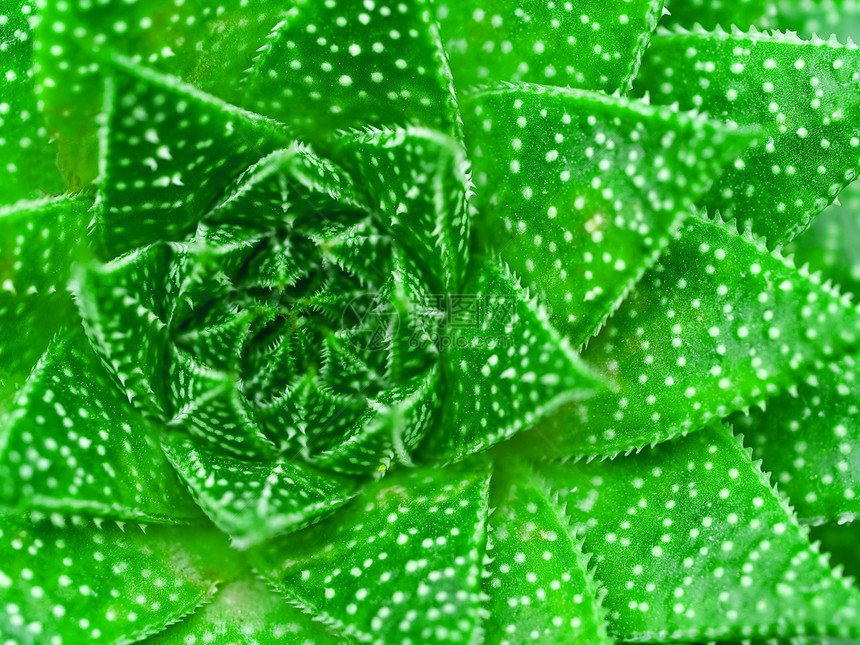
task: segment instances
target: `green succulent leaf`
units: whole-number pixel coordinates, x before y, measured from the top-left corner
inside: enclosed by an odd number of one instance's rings
[[[489,616],[485,625],[485,643],[522,643],[538,640],[543,643],[609,643],[601,600],[604,592],[594,580],[588,566],[589,557],[582,553],[581,540],[571,532],[567,511],[555,501],[546,483],[529,466],[512,461],[495,472],[490,494],[490,502],[495,509],[490,518],[490,563],[486,566],[484,589],[489,598],[487,605]]]
[[[255,548],[252,559],[263,575],[295,605],[322,618],[324,622],[361,641],[374,641],[374,636],[397,630],[398,638],[425,643],[470,642],[480,626],[481,573],[485,547],[489,477],[487,468],[471,466],[399,471],[370,486],[338,514],[303,531]]]
[[[366,200],[382,220],[388,220],[387,228],[413,256],[415,265],[420,268],[424,282],[433,293],[455,292],[467,266],[471,214],[468,201],[472,188],[463,144],[434,130],[411,127],[404,129],[371,130],[361,134],[347,135],[338,156],[350,167],[367,196]],[[391,177],[398,177],[398,182],[392,182]]]
[[[259,232],[289,225],[307,228],[321,236],[332,236],[335,229],[330,229],[334,223],[348,224],[357,222],[366,216],[369,206],[361,202],[351,176],[331,161],[316,154],[305,144],[294,142],[284,149],[279,149],[252,165],[236,179],[226,193],[206,216],[206,222],[212,224],[227,224],[242,228],[237,230]]]
[[[494,0],[293,0],[5,0],[0,15],[0,637],[2,645],[354,643],[677,643],[851,645],[860,642],[860,594],[857,557],[860,311],[850,300],[858,290],[860,83],[858,0],[531,0],[510,4]],[[838,30],[842,43],[813,35],[822,28]],[[724,423],[747,430],[747,450]]]
[[[87,258],[86,249],[81,248],[89,216],[85,204],[71,199],[61,198],[33,201],[21,201],[12,206],[0,207],[0,320],[0,412],[6,408],[43,352],[45,347],[59,327],[74,317],[74,306],[64,290],[74,262]]]
[[[216,577],[202,565],[192,547],[194,537],[185,530],[163,527],[149,527],[145,533],[138,525],[105,524],[77,516],[34,514],[30,517],[0,515],[0,553],[3,563],[0,579],[5,606],[0,610],[0,632],[4,637],[22,645],[61,642],[134,642],[156,632],[194,610],[215,592]]]
[[[344,642],[341,636],[336,636],[321,623],[313,620],[302,612],[284,603],[283,598],[267,587],[266,583],[250,578],[245,578],[229,582],[220,587],[216,596],[192,615],[146,641],[147,645],[186,645],[190,642],[216,642],[223,645],[275,645],[294,642],[304,645],[338,645]]]
[[[31,199],[41,195],[62,192],[64,186],[56,161],[56,150],[50,143],[44,117],[39,110],[34,91],[33,70],[33,25],[39,21],[35,3],[29,0],[9,0],[2,8],[4,19],[0,25],[0,107],[0,151],[4,180],[0,186],[0,204],[10,204],[22,199]]]
[[[353,495],[354,486],[347,481],[313,471],[301,464],[284,460],[273,462],[257,462],[243,461],[195,447],[188,441],[176,441],[165,446],[166,454],[188,486],[197,501],[214,523],[232,538],[234,547],[244,549],[278,535],[298,530],[318,521],[333,512]]]
[[[361,408],[347,398],[331,398],[329,411],[337,416],[346,411],[345,419],[351,421],[351,426],[337,434],[327,422],[320,431],[307,439],[311,463],[340,472],[365,473],[375,469],[386,469],[391,462],[411,463],[411,452],[423,439],[435,420],[441,386],[438,368],[434,366],[422,375],[409,380],[405,385],[392,386]],[[348,413],[353,410],[359,413],[353,422]],[[332,437],[327,441],[321,437],[323,433]],[[313,409],[308,416],[313,420]]]
[[[833,566],[851,576],[856,580],[860,575],[860,561],[856,547],[860,525],[855,522],[843,524],[836,524],[832,523],[810,528],[810,539],[820,543],[823,550],[831,555]]]
[[[489,259],[475,269],[466,282],[466,295],[452,297],[446,312],[447,334],[444,341],[451,346],[442,359],[447,382],[451,390],[443,400],[440,423],[422,448],[436,459],[459,460],[508,438],[551,414],[565,403],[586,397],[605,386],[581,361],[569,344],[551,325],[545,312],[509,268],[495,259]]]
[[[768,398],[798,377],[791,375],[814,364],[815,359],[856,346],[860,316],[845,296],[807,272],[798,270],[777,252],[768,252],[763,242],[719,220],[691,217],[655,267],[650,270],[597,338],[592,341],[583,356],[616,383],[617,390],[568,407],[538,428],[561,455],[609,455],[662,441],[703,427],[711,421]]]
[[[833,281],[845,291],[860,297],[860,214],[860,183],[852,183],[838,197],[839,203],[834,203],[815,219],[806,231],[785,247],[785,253],[794,255],[795,265],[808,265],[812,271],[821,272],[824,279]]]
[[[242,93],[240,82],[243,70],[249,67],[273,25],[287,14],[287,8],[276,0],[225,0],[216,6],[201,0],[192,0],[178,5],[170,0],[149,0],[145,2],[127,2],[123,0],[101,0],[97,2],[42,2],[35,36],[37,45],[35,53],[37,92],[42,99],[50,136],[58,141],[60,165],[70,188],[76,190],[87,187],[99,176],[97,121],[103,106],[103,76],[119,55],[133,58],[151,68],[177,77],[201,90],[237,104]]]
[[[169,415],[167,396],[168,322],[171,313],[165,305],[164,286],[168,279],[167,258],[170,251],[166,245],[157,244],[134,251],[106,264],[91,263],[84,268],[79,268],[70,288],[76,297],[86,330],[93,346],[127,391],[129,399],[136,400],[137,404],[157,416]]]
[[[199,519],[201,515],[162,453],[154,425],[129,405],[128,399],[114,378],[103,366],[79,327],[58,332],[20,392],[4,423],[0,435],[0,503],[12,507],[88,513],[119,520],[168,523]]]
[[[842,43],[850,38],[856,41],[860,35],[860,4],[855,0],[775,0],[777,21],[781,28],[797,31],[803,38],[810,38],[816,34],[821,37],[835,35]]]
[[[173,404],[173,414],[167,425],[183,429],[213,450],[248,459],[265,459],[271,457],[274,451],[274,444],[265,434],[249,401],[243,396],[238,379],[234,373],[221,371],[205,365],[181,349],[174,349],[169,359],[170,381],[170,393]]]
[[[850,521],[860,513],[860,426],[860,410],[857,403],[860,384],[857,380],[860,373],[853,356],[847,356],[840,361],[819,365],[805,380],[769,401],[765,410],[753,409],[747,417],[737,418],[736,425],[750,438],[748,442],[762,460],[765,470],[772,473],[782,492],[788,495],[800,518],[806,521]]]
[[[698,24],[707,30],[721,27],[725,29],[735,26],[743,29],[754,25],[760,28],[769,28],[776,10],[775,3],[771,0],[666,0],[667,14],[661,24],[691,28]]]
[[[587,89],[606,92],[627,91],[638,70],[640,60],[662,11],[662,0],[626,0],[597,4],[566,2],[529,2],[513,4],[499,0],[480,2],[437,2],[436,14],[439,19],[444,43],[457,84],[461,87],[492,81],[521,81]]]
[[[710,209],[752,224],[753,233],[766,238],[771,246],[785,243],[797,234],[856,177],[860,160],[860,141],[854,125],[860,117],[860,94],[856,93],[860,69],[860,53],[853,43],[844,46],[835,41],[803,41],[792,34],[725,31],[709,32],[698,30],[659,33],[653,40],[649,58],[637,81],[637,90],[650,92],[653,99],[679,103],[683,109],[700,108],[715,117],[730,119],[740,124],[760,124],[764,130],[756,143],[737,157],[701,202]]]
[[[441,45],[438,26],[432,18],[431,3],[426,0],[406,0],[395,5],[323,3],[301,0],[290,8],[285,19],[274,28],[264,48],[245,77],[243,103],[248,108],[288,124],[309,141],[326,145],[319,135],[342,128],[413,123],[452,133],[456,123],[456,107],[448,62]]]
[[[287,144],[288,139],[273,123],[257,115],[244,112],[177,80],[118,58],[120,63],[107,81],[105,122],[101,134],[103,176],[101,180],[102,210],[96,222],[96,234],[103,244],[108,258],[159,240],[176,239],[194,229],[210,205],[236,173],[236,168],[242,168]],[[195,139],[192,143],[184,133],[193,129]]]
[[[543,472],[566,505],[574,528],[584,534],[584,549],[594,554],[595,577],[607,587],[605,602],[612,636],[624,641],[679,640],[690,641],[825,635],[855,639],[860,631],[860,592],[827,565],[827,558],[814,547],[786,504],[778,498],[759,468],[735,438],[721,426],[713,427],[625,458],[589,464],[571,463],[548,466]]]
[[[582,91],[529,85],[504,85],[471,93],[463,100],[467,139],[474,160],[481,218],[477,227],[486,243],[516,271],[549,309],[553,323],[577,348],[590,337],[665,246],[724,164],[748,144],[748,134],[734,133],[701,117]]]

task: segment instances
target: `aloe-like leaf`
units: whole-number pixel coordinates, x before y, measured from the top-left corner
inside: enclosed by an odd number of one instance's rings
[[[633,456],[593,464],[571,463],[549,466],[544,472],[571,514],[573,526],[584,533],[584,550],[594,554],[595,577],[607,587],[606,603],[612,636],[624,641],[679,640],[712,640],[824,635],[856,638],[860,630],[860,594],[850,581],[831,570],[785,503],[779,499],[758,467],[725,427],[713,427]]]
[[[0,411],[4,410],[28,376],[47,344],[59,327],[75,317],[73,304],[65,290],[73,263],[88,257],[82,243],[88,219],[87,203],[65,198],[18,202],[12,206],[0,207],[0,294]]]
[[[301,532],[275,540],[252,551],[252,560],[260,571],[290,602],[319,617],[343,633],[363,641],[373,641],[376,635],[397,632],[398,637],[424,643],[468,642],[476,636],[480,621],[481,570],[484,553],[489,477],[486,468],[472,466],[397,471],[372,485],[335,516]]]
[[[860,534],[860,523],[852,522],[843,524],[832,523],[810,528],[810,538],[821,544],[821,549],[830,555],[832,566],[841,568],[845,573],[857,579],[860,575],[860,559],[856,548]]]
[[[763,468],[772,474],[782,490],[792,502],[800,518],[807,521],[848,521],[860,514],[860,409],[858,403],[860,392],[860,371],[853,356],[846,356],[841,361],[817,365],[810,375],[792,388],[769,401],[765,409],[752,409],[748,416],[738,418],[735,425],[750,438],[748,443],[763,460]]]
[[[167,372],[170,312],[164,293],[169,274],[167,262],[170,251],[166,245],[156,244],[127,254],[107,264],[92,263],[78,267],[71,288],[76,297],[87,333],[95,349],[114,373],[138,406],[157,416],[169,415],[169,404],[167,398],[168,379]]]
[[[812,365],[815,360],[855,346],[860,328],[860,315],[845,296],[806,271],[799,271],[776,251],[771,252],[748,232],[739,235],[733,225],[696,216],[688,220],[681,233],[585,352],[583,358],[615,380],[618,390],[575,404],[537,429],[563,454],[610,455],[684,434],[769,397],[800,377],[792,375]]]
[[[286,15],[287,7],[277,0],[254,0],[252,7],[243,0],[226,0],[217,6],[195,1],[177,5],[170,0],[152,0],[130,3],[123,0],[103,0],[97,3],[79,2],[44,2],[40,8],[40,19],[35,34],[38,47],[35,53],[37,90],[43,102],[50,136],[58,141],[60,166],[72,191],[85,188],[99,176],[97,118],[103,107],[103,74],[119,56],[127,56],[163,73],[174,75],[202,90],[238,104],[242,72],[252,64],[257,48],[263,45],[270,30]]]
[[[173,413],[167,425],[183,430],[195,437],[210,449],[249,459],[265,459],[273,456],[274,444],[266,437],[250,403],[242,394],[236,374],[215,369],[203,364],[181,349],[175,348],[169,354],[169,387]]]
[[[248,338],[252,335],[252,330],[272,319],[276,313],[276,309],[252,302],[247,308],[237,304],[210,313],[202,325],[194,328],[176,337],[177,344],[190,353],[202,363],[223,371],[238,371],[241,367],[242,354],[245,350]]]
[[[41,195],[62,192],[64,185],[56,161],[57,152],[50,142],[43,115],[39,110],[34,92],[33,69],[33,25],[39,21],[35,3],[28,0],[10,0],[3,5],[4,19],[0,25],[0,129],[0,151],[4,180],[0,186],[0,204],[10,204],[22,199],[31,199]]]
[[[587,568],[589,557],[582,554],[581,541],[571,530],[567,513],[554,499],[546,483],[527,465],[506,459],[506,463],[495,472],[490,491],[490,502],[495,510],[490,516],[489,559],[484,576],[484,589],[489,598],[487,605],[489,616],[485,622],[485,643],[521,643],[539,641],[546,644],[587,643],[592,644],[609,643],[601,600],[603,593]]]
[[[544,310],[508,267],[494,257],[476,266],[466,281],[465,295],[453,296],[445,311],[444,341],[450,346],[441,358],[448,388],[442,403],[441,420],[422,447],[422,452],[435,460],[444,459],[458,460],[500,442],[533,425],[571,401],[584,398],[605,386],[579,358],[568,342],[552,326]]]
[[[661,25],[691,28],[698,24],[707,29],[714,29],[720,27],[727,29],[734,26],[744,29],[754,25],[760,28],[772,28],[776,10],[775,3],[771,0],[736,0],[729,2],[722,0],[666,0],[667,15],[661,20]]]
[[[329,232],[327,226],[335,222],[347,224],[360,221],[370,208],[360,201],[353,180],[347,173],[327,159],[319,156],[303,144],[295,142],[285,149],[279,149],[255,163],[237,178],[206,217],[206,221],[212,223],[225,223],[255,230],[269,231],[287,226],[322,235]]]
[[[753,232],[766,238],[771,246],[787,242],[800,231],[856,177],[860,156],[860,140],[853,125],[860,119],[860,96],[856,91],[856,76],[860,71],[860,53],[855,45],[822,40],[804,41],[792,34],[705,30],[658,32],[637,80],[637,91],[650,92],[653,99],[679,103],[683,109],[702,109],[714,117],[730,119],[741,124],[759,124],[764,129],[756,144],[737,156],[701,202],[710,209],[752,224]]]
[[[391,7],[375,3],[343,5],[303,0],[293,4],[284,20],[276,26],[245,78],[243,104],[254,111],[277,119],[293,127],[311,142],[325,144],[322,134],[342,128],[414,123],[450,132],[454,131],[457,116],[450,73],[439,37],[438,28],[431,15],[431,3],[425,0],[407,0]]]
[[[34,508],[70,512],[79,512],[120,520],[169,523],[200,519],[200,514],[161,452],[155,426],[132,408],[118,382],[104,367],[90,346],[81,328],[77,326],[57,333],[22,389],[7,417],[0,421],[0,502],[19,509]]]
[[[244,549],[281,534],[297,531],[331,514],[352,496],[354,487],[349,481],[315,471],[303,464],[285,460],[268,462],[244,461],[196,447],[188,441],[175,441],[165,445],[165,452],[201,507],[218,527],[231,536],[233,547]]]
[[[462,100],[468,145],[473,155],[481,214],[475,233],[516,271],[549,309],[553,323],[577,347],[590,337],[664,246],[725,163],[749,143],[748,133],[733,133],[703,117],[582,91],[530,85],[502,85],[470,93]]]
[[[834,34],[842,43],[850,38],[856,41],[860,38],[860,4],[855,0],[773,0],[772,4],[775,5],[776,17],[773,21],[779,28],[797,31],[801,37],[810,38],[817,35],[824,38]]]
[[[784,248],[785,252],[793,255],[798,266],[808,264],[811,270],[821,272],[823,277],[837,284],[845,291],[860,297],[860,233],[860,183],[852,183],[839,195],[838,202],[826,208],[820,216],[815,218],[808,229]]]
[[[471,214],[468,199],[473,188],[462,143],[437,131],[415,127],[347,133],[337,154],[346,166],[351,168],[369,203],[381,219],[384,225],[414,259],[430,291],[441,293],[456,290],[467,266]],[[392,177],[398,177],[398,181],[392,182]]]
[[[0,515],[0,587],[5,602],[0,614],[0,630],[4,637],[22,645],[62,642],[134,642],[158,631],[192,611],[214,593],[218,577],[202,565],[193,548],[194,536],[179,529],[167,527],[149,527],[145,534],[139,525],[125,526],[89,520],[76,516],[34,514],[30,517]]]
[[[441,387],[439,369],[433,365],[423,373],[400,385],[390,386],[372,400],[360,403],[347,397],[331,397],[316,423],[309,423],[310,428],[319,428],[307,439],[308,457],[312,463],[341,472],[364,473],[387,468],[394,461],[407,463],[411,462],[411,452],[422,440],[435,421]],[[311,408],[307,419],[313,422],[315,410]]]
[[[107,59],[116,54],[138,57],[145,64],[165,73],[173,74],[202,90],[232,101],[236,100],[239,91],[238,80],[251,62],[273,26],[286,16],[289,9],[277,0],[255,0],[251,3],[240,0],[226,0],[216,7],[200,1],[177,3],[170,0],[153,0],[129,3],[124,0],[101,0],[96,4],[84,2],[68,3],[49,3],[42,11],[47,29],[42,36],[50,42],[62,39],[78,46],[81,56],[85,50]],[[44,52],[42,63],[61,54]],[[66,59],[75,52],[66,51],[61,52]],[[65,70],[69,73],[85,74],[80,70]],[[58,21],[63,28],[53,27]],[[68,77],[55,79],[66,81]]]
[[[3,292],[15,295],[48,294],[65,288],[74,262],[86,259],[87,253],[81,241],[88,221],[87,203],[68,198],[61,198],[19,202],[11,206],[0,207],[0,252],[5,261],[0,267],[0,283]]]
[[[103,172],[101,179],[102,210],[96,222],[96,234],[108,257],[160,240],[176,239],[194,229],[212,202],[237,172],[289,141],[286,135],[271,122],[257,115],[245,112],[180,82],[176,77],[166,76],[122,58],[107,78],[105,122],[100,135]],[[196,141],[192,144],[176,134],[188,130],[193,124]]]
[[[582,88],[610,93],[627,90],[638,69],[640,59],[662,10],[662,0],[636,0],[620,3],[529,2],[514,4],[499,0],[480,2],[470,1],[437,2],[436,14],[440,21],[443,40],[457,84],[461,87],[492,81],[521,81]]]
[[[298,610],[284,603],[284,599],[262,582],[249,577],[229,582],[221,586],[214,598],[189,617],[146,640],[147,645],[185,645],[207,641],[224,645],[275,645],[295,642],[304,645],[344,645],[344,638],[329,631],[324,625]]]

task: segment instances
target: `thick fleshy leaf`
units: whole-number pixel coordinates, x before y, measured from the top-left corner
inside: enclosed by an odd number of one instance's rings
[[[97,117],[103,105],[103,76],[117,56],[126,55],[164,73],[174,75],[202,90],[234,103],[241,94],[240,80],[273,26],[286,15],[288,8],[278,0],[222,0],[217,6],[197,0],[177,4],[172,0],[147,0],[141,3],[123,0],[101,0],[97,2],[42,2],[40,25],[36,32],[38,48],[36,52],[38,92],[43,100],[51,136],[58,140],[61,165],[72,190],[90,184],[98,175]]]
[[[164,456],[156,439],[156,428],[130,405],[127,396],[90,347],[82,329],[78,327],[59,332],[31,374],[8,417],[0,422],[0,501],[10,507],[79,512],[113,519],[168,523],[201,519],[200,513]]]
[[[853,293],[855,298],[860,297],[860,183],[856,182],[849,185],[838,197],[840,203],[831,205],[819,216],[815,218],[809,228],[785,247],[785,252],[793,254],[797,265],[808,264],[811,270],[822,272],[823,277],[836,283],[845,291]]]
[[[289,142],[282,128],[259,116],[238,109],[177,80],[121,58],[106,79],[106,121],[101,132],[103,175],[101,179],[102,209],[95,223],[95,233],[108,257],[161,240],[175,239],[193,230],[204,214],[234,176],[246,167]]]
[[[419,267],[431,292],[448,292],[459,288],[469,258],[470,208],[468,201],[473,188],[462,143],[436,131],[415,127],[401,129],[371,130],[364,133],[348,133],[337,155],[352,171],[370,203],[385,225]]]
[[[441,359],[448,389],[442,403],[441,420],[420,450],[427,458],[457,460],[489,447],[531,427],[571,401],[581,399],[604,387],[550,323],[546,313],[506,266],[491,258],[475,268],[466,282],[463,295],[452,295],[447,304],[443,342],[448,346]]]
[[[368,488],[339,514],[306,530],[265,544],[252,554],[258,570],[295,605],[317,615],[343,633],[363,641],[374,641],[379,635],[397,633],[398,638],[423,643],[471,642],[479,627],[482,560],[484,556],[489,476],[484,466],[396,471]]]
[[[231,455],[252,459],[267,459],[273,454],[274,445],[264,434],[251,405],[241,391],[238,379],[235,374],[214,369],[202,364],[192,356],[180,349],[174,349],[169,356],[169,384],[173,415],[168,424],[173,427],[182,429],[211,449]]]
[[[17,202],[14,206],[0,207],[0,279],[0,412],[6,407],[44,351],[46,345],[60,326],[75,320],[74,307],[65,290],[73,262],[87,257],[86,250],[81,248],[89,216],[86,204],[68,199]]]
[[[444,43],[456,82],[460,87],[491,81],[522,81],[608,92],[627,91],[638,69],[640,59],[663,8],[661,0],[627,0],[623,2],[585,3],[528,1],[514,4],[503,0],[478,1],[474,0],[437,2],[436,14],[439,19]]]
[[[64,186],[56,161],[57,152],[50,143],[44,119],[38,110],[32,75],[33,57],[33,26],[38,20],[35,0],[7,0],[1,9],[3,18],[0,22],[0,157],[4,180],[0,185],[0,204],[10,204],[22,199],[30,199],[47,193],[62,192]]]
[[[320,246],[326,261],[335,265],[352,278],[349,285],[333,279],[311,298],[314,305],[329,311],[338,317],[343,317],[343,306],[354,298],[364,299],[368,296],[375,296],[390,278],[390,265],[392,260],[393,238],[381,229],[373,214],[346,228],[334,227],[318,232],[314,239]],[[416,269],[414,278],[423,278]]]
[[[764,129],[756,144],[738,156],[701,202],[710,209],[752,224],[753,232],[766,238],[771,246],[785,243],[805,227],[857,175],[860,158],[860,141],[855,126],[860,118],[860,95],[855,90],[856,77],[860,72],[860,52],[855,44],[844,46],[835,41],[804,41],[791,34],[750,32],[696,31],[659,32],[654,38],[637,81],[637,91],[648,92],[659,102],[678,102],[683,109],[702,109],[714,117],[730,119],[740,124],[760,124]]]
[[[505,465],[495,472],[490,492],[490,502],[495,509],[490,517],[489,554],[493,559],[486,567],[484,589],[489,598],[487,605],[489,615],[485,623],[485,643],[524,643],[537,641],[548,644],[587,643],[593,645],[609,642],[601,600],[603,594],[587,568],[589,558],[582,553],[581,540],[571,532],[566,511],[553,498],[547,485],[526,465],[506,460]]]
[[[856,579],[860,578],[860,554],[858,554],[857,545],[860,538],[860,524],[855,521],[847,524],[828,524],[810,528],[810,539],[820,542],[823,551],[831,555],[831,564],[835,567],[840,567],[844,569],[846,575],[850,575]]]
[[[286,19],[277,26],[246,77],[243,106],[292,126],[305,138],[314,143],[323,143],[326,135],[343,128],[414,123],[449,132],[454,130],[456,110],[448,66],[428,0],[407,0],[392,6],[374,3],[325,3],[303,0],[292,5]]]
[[[165,284],[168,280],[168,258],[171,250],[165,245],[158,244],[134,251],[106,264],[93,263],[77,269],[71,288],[76,297],[88,336],[96,350],[126,389],[129,396],[139,406],[158,416],[169,415],[169,403],[167,399],[167,371],[170,311],[165,304]]]
[[[622,641],[688,641],[828,635],[856,638],[860,632],[860,592],[826,564],[788,508],[776,495],[757,465],[725,428],[717,426],[638,454],[599,463],[571,463],[548,466],[544,472],[566,506],[574,527],[584,533],[584,551],[594,553],[595,576],[609,591],[604,599],[610,622],[610,634]]]
[[[0,292],[0,353],[4,359],[0,363],[0,415],[4,414],[13,402],[17,392],[24,384],[56,331],[78,318],[77,309],[71,295],[62,291],[51,294],[12,297]]]
[[[702,117],[583,91],[528,85],[503,85],[468,95],[463,101],[467,139],[474,161],[481,218],[475,228],[484,243],[498,252],[549,309],[554,324],[577,348],[592,335],[648,265],[652,264],[677,227],[725,164],[749,143],[748,135],[735,133]]]
[[[304,645],[343,645],[343,638],[329,631],[323,624],[285,603],[284,599],[261,582],[250,578],[230,582],[220,587],[212,602],[204,605],[193,614],[162,632],[146,640],[146,645],[187,645],[191,643],[216,643],[220,645],[281,645],[285,643],[300,643]]]
[[[251,303],[247,308],[237,304],[228,305],[227,308],[212,312],[201,326],[193,328],[176,338],[177,344],[188,351],[200,362],[213,368],[224,371],[238,371],[244,350],[253,329],[274,317],[277,311],[262,304]]]
[[[813,364],[814,360],[856,346],[860,323],[860,315],[847,298],[805,271],[798,271],[777,252],[768,253],[763,242],[746,233],[739,235],[733,225],[696,216],[689,219],[681,233],[585,352],[583,358],[615,380],[618,390],[571,406],[537,429],[565,455],[608,455],[664,440],[701,428],[710,421],[766,399],[800,377],[792,374]]]
[[[770,0],[665,0],[668,13],[661,22],[662,26],[674,25],[691,28],[698,24],[707,29],[713,29],[720,27],[727,29],[734,25],[743,29],[754,25],[760,28],[776,26],[771,24],[775,11],[774,2]],[[785,26],[779,23],[779,27]]]
[[[165,445],[165,452],[201,507],[218,527],[231,536],[234,547],[244,549],[281,534],[297,531],[332,513],[353,495],[353,486],[349,481],[315,471],[301,462],[287,461],[258,462],[243,461],[196,447],[188,441],[179,441]]]
[[[737,428],[749,437],[748,442],[762,460],[764,470],[773,474],[781,492],[785,493],[801,519],[807,521],[848,521],[860,515],[860,384],[860,368],[853,357],[847,356],[837,363],[819,364],[809,376],[794,387],[769,401],[765,410],[753,409],[748,416],[736,418]]]
[[[352,180],[344,171],[326,159],[319,157],[303,144],[293,143],[288,148],[276,151],[257,162],[236,179],[218,203],[206,217],[207,222],[224,222],[254,229],[270,230],[287,226],[299,228],[309,233],[321,231],[333,221],[351,223],[357,221],[366,214],[367,207],[359,202]]]
[[[422,374],[403,383],[389,386],[365,406],[346,397],[333,399],[324,410],[330,420],[309,424],[308,430],[315,433],[307,438],[309,460],[322,467],[346,473],[366,473],[389,467],[392,462],[411,463],[411,453],[434,424],[441,387],[439,370],[434,364]],[[339,433],[331,431],[342,415],[344,420]],[[360,416],[354,416],[357,410],[361,410]]]
[[[214,593],[217,577],[203,567],[191,547],[195,539],[194,535],[175,528],[150,527],[145,535],[136,524],[122,528],[111,523],[104,525],[78,517],[64,518],[56,514],[47,516],[34,514],[32,519],[6,515],[0,517],[0,584],[4,605],[0,610],[0,634],[18,645],[36,645],[54,642],[135,642],[188,614]]]
[[[824,38],[834,34],[842,43],[851,38],[856,42],[860,37],[860,3],[856,0],[773,0],[776,10],[776,18],[771,21],[779,28],[797,31],[801,37],[810,38],[817,35]]]
[[[86,251],[82,243],[88,220],[87,203],[66,198],[21,202],[12,206],[0,207],[0,255],[5,260],[0,266],[0,290],[17,295],[50,293],[65,288],[74,261],[86,258]]]

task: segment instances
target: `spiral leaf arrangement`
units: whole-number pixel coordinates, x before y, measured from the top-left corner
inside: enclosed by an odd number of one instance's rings
[[[860,53],[849,37],[860,32],[856,3],[832,0],[719,2],[643,0],[524,2],[333,0],[6,0],[0,14],[0,369],[0,643],[581,643],[860,639],[856,516],[860,513],[860,382],[856,379],[860,316],[850,297],[860,289],[860,194],[852,184],[860,166]]]

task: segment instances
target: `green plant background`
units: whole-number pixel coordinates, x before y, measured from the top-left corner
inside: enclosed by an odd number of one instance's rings
[[[853,0],[603,0],[538,1],[372,0],[5,0],[0,12],[0,643],[345,643],[860,642],[856,516],[860,510],[860,313],[857,309],[860,137],[860,9]]]

